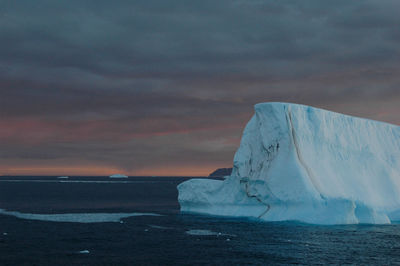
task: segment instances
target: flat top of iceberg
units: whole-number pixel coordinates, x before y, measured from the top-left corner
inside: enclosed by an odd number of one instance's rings
[[[292,108],[297,108],[301,109],[308,110],[308,112],[324,112],[329,113],[332,115],[337,116],[335,115],[344,116],[353,119],[359,119],[369,121],[376,123],[387,124],[385,125],[397,127],[399,126],[397,125],[386,122],[367,118],[355,116],[338,112],[329,110],[322,108],[310,106],[302,104],[285,102],[265,102],[263,103],[259,103],[254,105],[254,109],[257,113],[257,110],[261,111],[264,109],[268,108],[268,106],[273,106],[277,107],[279,106],[283,108],[287,108],[292,105]]]

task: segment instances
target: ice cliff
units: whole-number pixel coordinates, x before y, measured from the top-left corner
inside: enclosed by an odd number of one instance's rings
[[[182,211],[227,216],[252,217],[268,221],[295,220],[308,223],[321,224],[352,224],[363,223],[382,224],[400,220],[400,127],[389,124],[350,116],[302,105],[283,103],[264,103],[255,105],[255,114],[245,128],[239,149],[235,154],[233,172],[226,180],[194,179],[181,183],[178,187],[179,194],[178,198]]]

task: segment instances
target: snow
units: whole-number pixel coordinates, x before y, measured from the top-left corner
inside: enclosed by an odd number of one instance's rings
[[[63,222],[86,223],[113,222],[120,222],[124,218],[132,217],[137,216],[161,216],[160,214],[150,213],[74,213],[52,214],[41,214],[23,213],[15,211],[8,211],[0,208],[0,214],[12,216],[22,219],[33,220],[47,221],[54,222]]]
[[[239,148],[235,155],[233,171],[230,177],[224,180],[192,179],[178,185],[179,194],[178,198],[182,211],[215,215],[247,217],[268,221],[278,221],[293,220],[316,224],[356,224],[360,223],[385,224],[400,220],[400,127],[385,123],[350,116],[302,105],[283,103],[264,103],[255,105],[255,114],[245,128]]]
[[[121,174],[114,174],[109,176],[111,178],[128,178],[128,176]]]

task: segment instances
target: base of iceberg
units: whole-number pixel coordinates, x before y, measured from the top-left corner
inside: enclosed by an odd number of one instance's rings
[[[292,220],[316,224],[356,224],[360,223],[385,224],[400,220],[400,127],[384,123],[345,115],[302,105],[283,103],[265,103],[255,105],[255,114],[245,128],[240,146],[235,156],[233,172],[226,180],[194,179],[181,183],[178,187],[181,211],[226,216],[251,217],[267,221],[281,221]]]

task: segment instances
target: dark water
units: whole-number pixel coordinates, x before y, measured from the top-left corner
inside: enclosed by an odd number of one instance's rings
[[[0,265],[183,265],[233,265],[310,264],[362,264],[381,265],[400,264],[400,225],[375,226],[371,225],[325,226],[317,226],[294,223],[263,223],[255,221],[180,214],[177,200],[176,186],[186,178],[138,178],[130,178],[108,183],[109,178],[93,177],[89,178],[77,177],[67,181],[102,181],[98,183],[62,182],[52,177],[18,178],[0,177],[0,208],[27,213],[149,212],[161,214],[164,216],[141,216],[125,218],[123,222],[83,223],[53,222],[21,219],[7,215],[0,215]],[[18,182],[5,181],[14,179],[23,180]],[[199,233],[204,235],[192,235],[187,232]],[[79,254],[84,250],[89,250],[87,254]]]

